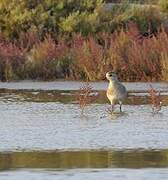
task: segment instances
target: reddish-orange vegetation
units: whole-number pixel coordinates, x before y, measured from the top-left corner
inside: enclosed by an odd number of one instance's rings
[[[149,92],[150,101],[152,109],[153,114],[154,113],[158,113],[161,109],[162,104],[161,99],[160,92],[156,91],[151,85]]]
[[[152,34],[149,30],[148,35],[143,36],[139,31],[135,24],[130,24],[126,29],[118,30],[111,34],[109,33],[99,33],[94,36],[92,35],[85,37],[79,34],[72,35],[71,39],[64,37],[56,39],[47,34],[44,39],[40,39],[37,34],[33,32],[28,34],[22,35],[20,37],[16,42],[10,42],[1,37],[0,40],[0,74],[1,80],[26,79],[36,79],[53,80],[58,78],[81,79],[92,81],[103,79],[107,70],[113,70],[117,71],[120,79],[124,81],[145,81],[168,80],[168,36],[164,29],[160,29],[157,34]]]
[[[92,88],[89,84],[90,83],[85,83],[87,84],[83,84],[79,90],[77,91],[76,96],[77,103],[78,103],[81,110],[82,115],[84,112],[84,110],[85,108],[96,100],[97,96],[96,96],[93,94],[94,92]]]

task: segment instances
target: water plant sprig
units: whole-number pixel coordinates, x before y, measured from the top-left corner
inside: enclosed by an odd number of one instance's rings
[[[82,85],[78,91],[77,90],[76,96],[77,104],[78,104],[81,111],[81,114],[85,114],[84,113],[85,108],[95,101],[97,96],[95,96],[92,86],[87,82],[87,83],[82,84]]]
[[[158,91],[151,86],[153,85],[150,85],[149,96],[152,109],[152,113],[155,114],[160,112],[162,107],[162,103],[161,98],[160,91]]]

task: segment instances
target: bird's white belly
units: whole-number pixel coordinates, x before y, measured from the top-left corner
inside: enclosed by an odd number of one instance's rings
[[[121,100],[125,99],[126,95],[124,94],[107,94],[108,99],[111,100]]]
[[[120,101],[121,99],[121,101],[125,99],[127,95],[127,93],[125,92],[121,92],[117,89],[112,89],[114,90],[109,89],[107,92],[107,96],[110,101]]]

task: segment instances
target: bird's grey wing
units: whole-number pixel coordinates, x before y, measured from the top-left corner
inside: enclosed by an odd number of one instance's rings
[[[125,93],[125,97],[127,95],[127,91],[125,86],[124,85],[120,83],[118,89],[119,87],[119,92],[124,95]]]

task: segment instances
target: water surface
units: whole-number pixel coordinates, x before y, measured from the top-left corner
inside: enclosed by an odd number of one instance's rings
[[[123,106],[123,113],[119,113],[119,107],[116,106],[115,113],[111,115],[106,111],[110,106],[105,94],[107,83],[92,83],[96,100],[89,106],[85,108],[83,116],[77,102],[76,93],[82,83],[78,82],[16,82],[14,83],[0,83],[0,179],[6,180],[11,179],[17,180],[23,177],[26,179],[88,179],[119,179],[123,180],[164,179],[168,179],[168,149],[168,91],[166,83],[151,83],[156,90],[161,91],[161,99],[163,107],[158,114],[153,114],[149,95],[150,83],[125,83],[129,92],[129,96]]]

